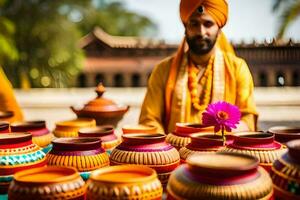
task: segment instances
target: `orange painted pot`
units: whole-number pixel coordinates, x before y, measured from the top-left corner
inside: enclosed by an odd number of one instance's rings
[[[122,199],[131,200],[140,200],[145,199],[154,200],[158,200],[162,199],[162,193],[163,189],[161,184],[157,177],[156,171],[146,166],[136,165],[122,165],[120,166],[113,166],[104,168],[97,170],[92,173],[90,178],[87,183],[87,199],[92,200],[96,200],[100,199],[105,200],[118,200]]]
[[[280,126],[274,126],[276,127],[272,127],[267,131],[270,133],[274,134],[275,136],[275,140],[281,143],[286,143],[292,140],[299,139],[300,139],[300,127],[296,127]]]
[[[189,156],[193,155],[197,155],[217,152],[223,149],[224,148],[223,143],[222,136],[212,134],[200,133],[196,133],[191,136],[191,142],[184,147],[183,147],[179,150],[181,161],[183,164]]]
[[[171,174],[167,188],[167,199],[170,200],[197,199],[201,200],[214,199],[221,199],[242,200],[246,199],[251,200],[255,200],[259,199],[264,200],[273,199],[273,194],[272,181],[267,172],[263,168],[258,166],[258,159],[252,156],[240,154],[228,153],[215,153],[211,154],[194,155],[187,158],[187,163],[180,166]]]
[[[94,127],[96,126],[96,122],[94,119],[88,118],[79,118],[77,119],[59,122],[56,123],[56,127],[54,131],[53,132],[56,137],[78,137],[78,131],[82,128],[90,127]]]
[[[164,186],[166,184],[170,174],[180,163],[180,157],[178,152],[172,145],[165,143],[165,134],[155,134],[151,133],[149,134],[133,134],[123,135],[123,142],[114,149],[110,155],[110,159],[111,165],[132,164],[145,165],[150,167],[156,171],[160,180]]]
[[[29,133],[2,133],[0,136],[0,194],[4,194],[7,193],[8,186],[12,180],[14,173],[27,169],[41,167],[46,165],[46,157],[42,149],[35,144],[32,143],[32,135]]]
[[[0,121],[12,122],[12,121],[14,114],[12,111],[0,111]]]
[[[78,171],[83,173],[83,178],[88,178],[88,174],[82,172],[90,172],[96,169],[110,165],[109,164],[109,157],[105,151],[101,146],[101,140],[98,138],[59,138],[52,141],[53,147],[51,151],[47,155],[48,165],[63,166],[70,167],[75,167]]]
[[[10,132],[10,128],[9,123],[5,122],[0,122],[0,133],[9,133]]]
[[[119,144],[121,143],[121,139],[118,138],[114,132],[114,127],[109,125],[105,125],[107,126],[100,126],[89,128],[84,128],[79,130],[78,133],[79,137],[93,137],[101,139],[101,142],[102,146],[109,155],[110,155],[112,150]]]
[[[123,134],[138,133],[156,133],[157,128],[154,126],[147,126],[139,124],[140,125],[126,125],[122,127],[122,130]]]
[[[273,181],[273,185],[276,199],[283,200],[299,200],[300,198],[300,156],[300,140],[293,140],[287,143],[288,152],[283,155],[274,162],[272,169],[270,173]]]
[[[56,167],[52,166],[50,167],[46,167],[27,170],[20,172],[15,174],[14,179],[11,184],[9,188],[8,197],[11,200],[28,200],[37,199],[41,200],[58,199],[64,199],[83,200],[85,199],[86,187],[84,182],[75,168],[63,167]]]
[[[170,144],[176,148],[178,150],[182,147],[186,146],[187,144],[191,142],[191,135],[195,133],[213,133],[213,127],[209,126],[205,126],[200,124],[190,123],[176,123],[176,127],[174,132],[168,134],[166,140],[166,142]]]
[[[273,162],[277,159],[284,153],[286,152],[286,148],[281,144],[275,141],[274,139],[274,135],[269,133],[255,132],[243,132],[233,135],[234,139],[232,144],[228,144],[224,150],[226,152],[242,153],[252,155],[258,158],[261,166],[265,168],[268,171],[270,171],[272,166]]]
[[[53,134],[48,130],[46,126],[46,122],[41,120],[42,121],[34,121],[16,122],[11,124],[11,131],[14,132],[27,132],[31,133],[33,137],[32,138],[33,143],[34,143],[43,148],[47,147],[50,143],[51,145],[51,141],[53,138]]]

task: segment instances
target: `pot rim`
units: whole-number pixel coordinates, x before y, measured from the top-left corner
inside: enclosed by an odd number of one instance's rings
[[[128,165],[111,166],[99,169],[92,172],[90,176],[90,179],[97,182],[101,182],[114,184],[119,183],[124,184],[122,183],[127,183],[132,184],[130,183],[145,182],[150,181],[158,177],[154,169],[151,168],[146,166],[140,165],[126,164]],[[100,175],[106,174],[113,173],[116,172],[122,173],[121,172],[145,174],[145,177],[136,177],[125,180],[121,178],[117,180],[113,180],[105,178],[101,178],[103,177]]]
[[[32,134],[31,134],[27,132],[12,132],[8,133],[1,133],[0,136],[0,145],[15,144],[20,142],[24,142],[31,141],[32,139]]]

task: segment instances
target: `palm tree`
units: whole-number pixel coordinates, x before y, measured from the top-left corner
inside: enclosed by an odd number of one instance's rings
[[[296,18],[300,16],[300,0],[275,0],[273,4],[273,12],[279,12],[281,13],[280,18],[280,22],[277,34],[277,38],[279,39],[283,38],[284,35],[287,29],[296,19]]]

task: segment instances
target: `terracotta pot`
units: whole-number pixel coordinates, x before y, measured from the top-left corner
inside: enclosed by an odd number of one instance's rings
[[[100,126],[89,128],[85,128],[81,129],[78,131],[79,137],[93,137],[100,138],[102,146],[109,155],[110,155],[112,150],[119,144],[121,143],[121,140],[115,135],[114,131],[114,127],[112,126],[106,125],[108,126]]]
[[[300,127],[296,127],[280,126],[274,126],[276,127],[271,127],[268,131],[269,133],[273,133],[275,136],[275,140],[281,143],[285,143],[292,140],[299,139],[300,139]]]
[[[9,192],[8,196],[10,200],[28,200],[37,199],[41,200],[56,199],[69,199],[84,200],[85,198],[86,187],[84,182],[78,173],[75,168],[59,167],[55,167],[51,166],[53,167],[48,167],[26,170],[15,174],[14,179],[11,184],[9,188]]]
[[[0,133],[6,133],[10,132],[10,128],[9,123],[5,122],[0,122]]]
[[[53,134],[48,130],[46,126],[46,122],[42,120],[38,121],[29,121],[12,123],[11,126],[11,131],[14,132],[27,132],[31,133],[33,137],[32,138],[33,143],[34,143],[43,148],[46,148],[50,143],[51,145],[51,141],[53,138]]]
[[[123,134],[140,133],[158,133],[156,132],[157,128],[154,126],[147,126],[139,124],[137,125],[126,125],[122,127],[122,130]]]
[[[90,178],[87,184],[87,199],[92,200],[102,199],[105,200],[117,200],[121,199],[134,200],[139,200],[146,199],[153,200],[157,199],[158,200],[162,199],[162,187],[160,181],[158,180],[156,172],[152,169],[148,167],[139,165],[122,165],[120,166],[116,166],[108,167],[97,170],[92,173]]]
[[[279,159],[274,162],[272,169],[270,173],[273,181],[273,185],[276,199],[289,200],[300,200],[300,187],[299,189],[300,182],[300,140],[294,140],[287,143],[288,152],[283,155]]]
[[[96,121],[97,125],[104,125],[109,124],[115,126],[117,126],[118,122],[122,119],[124,114],[128,111],[129,107],[130,106],[125,106],[119,105],[112,101],[104,98],[102,96],[105,91],[104,85],[100,84],[99,84],[95,91],[96,91],[97,95],[96,99],[93,100],[89,102],[81,109],[77,109],[73,107],[71,107],[72,111],[79,117],[83,117],[94,118]]]
[[[176,123],[176,127],[174,132],[167,135],[166,142],[170,144],[176,148],[178,150],[182,147],[186,146],[187,144],[191,142],[191,135],[195,133],[213,133],[213,127],[209,126],[205,126],[200,124],[190,123]]]
[[[101,146],[101,140],[98,138],[59,138],[52,141],[53,147],[51,151],[47,155],[48,166],[49,165],[74,167],[80,172],[89,172],[99,168],[104,167],[109,165],[109,158],[106,152]],[[83,178],[87,178],[85,173],[84,173]]]
[[[70,120],[59,122],[56,123],[56,127],[54,131],[53,132],[56,137],[78,137],[78,133],[79,129],[87,127],[94,127],[96,126],[96,122],[94,119],[88,118],[77,118],[79,119]]]
[[[221,150],[226,147],[223,144],[222,136],[211,134],[202,133],[198,134],[193,134],[191,137],[191,142],[184,147],[182,147],[179,151],[182,164],[186,161],[187,157],[191,156],[196,154],[196,155],[205,153],[213,153]]]
[[[259,159],[260,163],[260,165],[266,169],[269,172],[272,166],[272,163],[284,153],[286,152],[286,150],[283,145],[279,143],[274,140],[274,135],[269,133],[255,132],[242,132],[244,133],[239,133],[233,136],[234,140],[232,144],[228,144],[224,150],[226,152],[231,152],[242,153],[251,155],[255,156]]]
[[[0,111],[0,121],[3,121],[12,122],[12,121],[14,114],[12,111]]]
[[[7,192],[8,186],[12,178],[13,174],[19,171],[32,168],[41,167],[46,165],[46,157],[41,148],[36,145],[32,143],[32,135],[29,133],[2,133],[0,136],[0,194],[3,194]]]
[[[111,165],[132,164],[146,165],[156,170],[159,178],[163,185],[166,185],[170,174],[179,164],[180,158],[178,151],[173,147],[165,142],[165,134],[155,134],[151,133],[149,134],[133,134],[123,135],[123,142],[113,150],[110,157]]]
[[[262,168],[258,166],[258,159],[252,156],[232,153],[217,153],[213,154],[194,155],[189,157],[186,164],[181,165],[171,174],[169,182],[167,186],[167,192],[168,194],[167,199],[174,199],[178,200],[185,199],[222,199],[241,200],[246,199],[250,200],[263,199],[273,199],[272,181],[267,172]]]

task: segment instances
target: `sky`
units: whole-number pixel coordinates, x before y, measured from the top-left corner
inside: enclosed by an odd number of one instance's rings
[[[228,0],[229,4],[229,17],[226,25],[223,30],[229,39],[234,42],[242,42],[240,41],[250,42],[254,40],[259,41],[270,40],[275,37],[278,24],[278,15],[273,14],[271,9],[273,0]],[[163,39],[168,42],[173,43],[179,43],[184,35],[184,28],[180,21],[179,12],[179,4],[180,0],[122,0],[128,9],[149,17],[152,21],[158,25],[158,32],[157,39]],[[285,38],[292,38],[293,40],[300,41],[300,18],[298,18],[289,28],[286,33]]]

